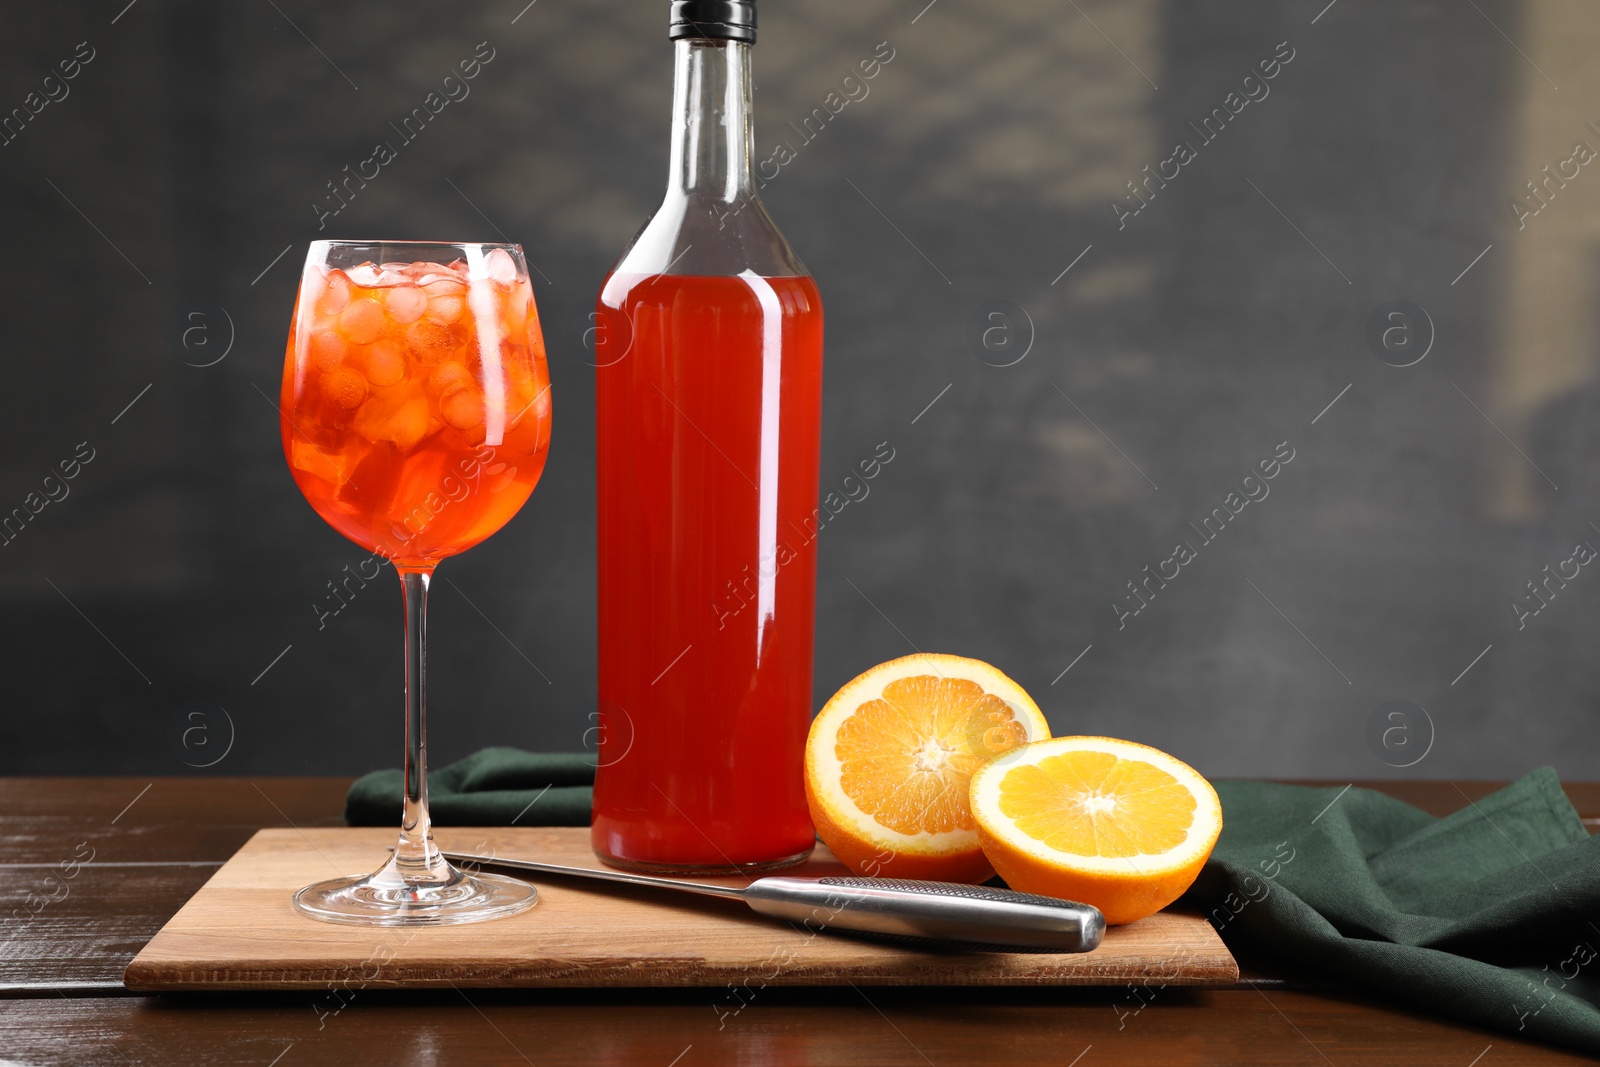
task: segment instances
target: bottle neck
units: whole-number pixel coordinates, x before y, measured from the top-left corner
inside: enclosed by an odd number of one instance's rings
[[[675,41],[675,89],[669,189],[687,195],[713,196],[727,204],[754,193],[750,45],[741,41],[686,38]]]

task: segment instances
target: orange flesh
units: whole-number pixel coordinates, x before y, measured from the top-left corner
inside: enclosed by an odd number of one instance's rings
[[[1196,808],[1194,796],[1173,776],[1147,762],[1122,758],[1107,752],[1077,751],[1040,759],[1036,764],[1016,767],[1006,773],[999,786],[1001,812],[1023,833],[1053,849],[1073,855],[1115,858],[1162,854],[1182,843],[1188,836]]]
[[[985,761],[1028,740],[1025,726],[1017,721],[1007,703],[970,680],[921,675],[894,680],[885,686],[881,698],[865,702],[839,726],[834,750],[841,764],[840,788],[860,809],[883,826],[904,834],[976,829],[968,801],[969,778]]]

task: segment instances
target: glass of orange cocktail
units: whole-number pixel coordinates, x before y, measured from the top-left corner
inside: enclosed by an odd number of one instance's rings
[[[293,902],[302,913],[327,921],[388,926],[478,921],[520,911],[537,900],[533,887],[506,877],[459,871],[442,857],[432,839],[426,787],[424,674],[426,597],[432,573],[441,560],[468,549],[500,529],[528,499],[544,467],[550,439],[551,399],[544,347],[523,253],[516,244],[322,241],[312,243],[301,280],[281,392],[281,434],[293,478],[314,509],[341,534],[394,565],[402,583],[406,631],[404,802],[399,840],[392,856],[373,874],[318,883],[298,891]]]

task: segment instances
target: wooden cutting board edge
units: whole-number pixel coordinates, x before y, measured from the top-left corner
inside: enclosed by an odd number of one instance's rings
[[[372,865],[373,841],[387,842],[392,830],[343,829],[260,830],[203,885],[127,966],[123,983],[133,992],[256,990],[507,988],[656,988],[761,986],[1099,986],[1129,984],[1211,986],[1237,984],[1238,966],[1210,925],[1197,915],[1169,911],[1130,926],[1110,928],[1100,949],[1084,954],[930,952],[849,936],[806,937],[784,925],[730,910],[714,911],[667,894],[587,893],[577,879],[539,880],[542,901],[526,916],[571,915],[600,908],[610,920],[631,922],[643,933],[658,929],[640,921],[689,923],[684,938],[713,937],[723,951],[698,954],[659,951],[659,942],[637,941],[655,955],[599,944],[551,946],[542,958],[474,955],[462,949],[508,941],[518,918],[423,931],[440,944],[416,948],[414,931],[389,929],[353,933],[357,928],[317,924],[291,911],[286,885],[240,885],[240,880],[302,884],[329,875],[330,854],[354,872]],[[545,854],[559,862],[595,865],[584,828],[440,828],[443,847],[480,848],[484,838],[496,838],[503,854]],[[332,943],[362,939],[361,948],[321,959],[298,958],[283,947],[312,933]],[[784,874],[805,876],[841,873],[821,845],[811,863]],[[240,905],[238,898],[271,894],[283,901],[245,921],[254,903]],[[748,952],[742,951],[740,930],[761,933]],[[302,860],[305,872],[286,875],[284,865]],[[578,932],[578,940],[606,926],[604,920]]]

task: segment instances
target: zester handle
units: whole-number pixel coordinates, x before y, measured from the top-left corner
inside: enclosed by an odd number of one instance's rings
[[[836,876],[819,880],[771,877],[756,880],[743,892],[747,903],[758,912],[819,928],[835,928],[981,945],[1075,952],[1093,950],[1100,942],[1106,925],[1099,909],[1080,903],[990,887],[908,880]]]

